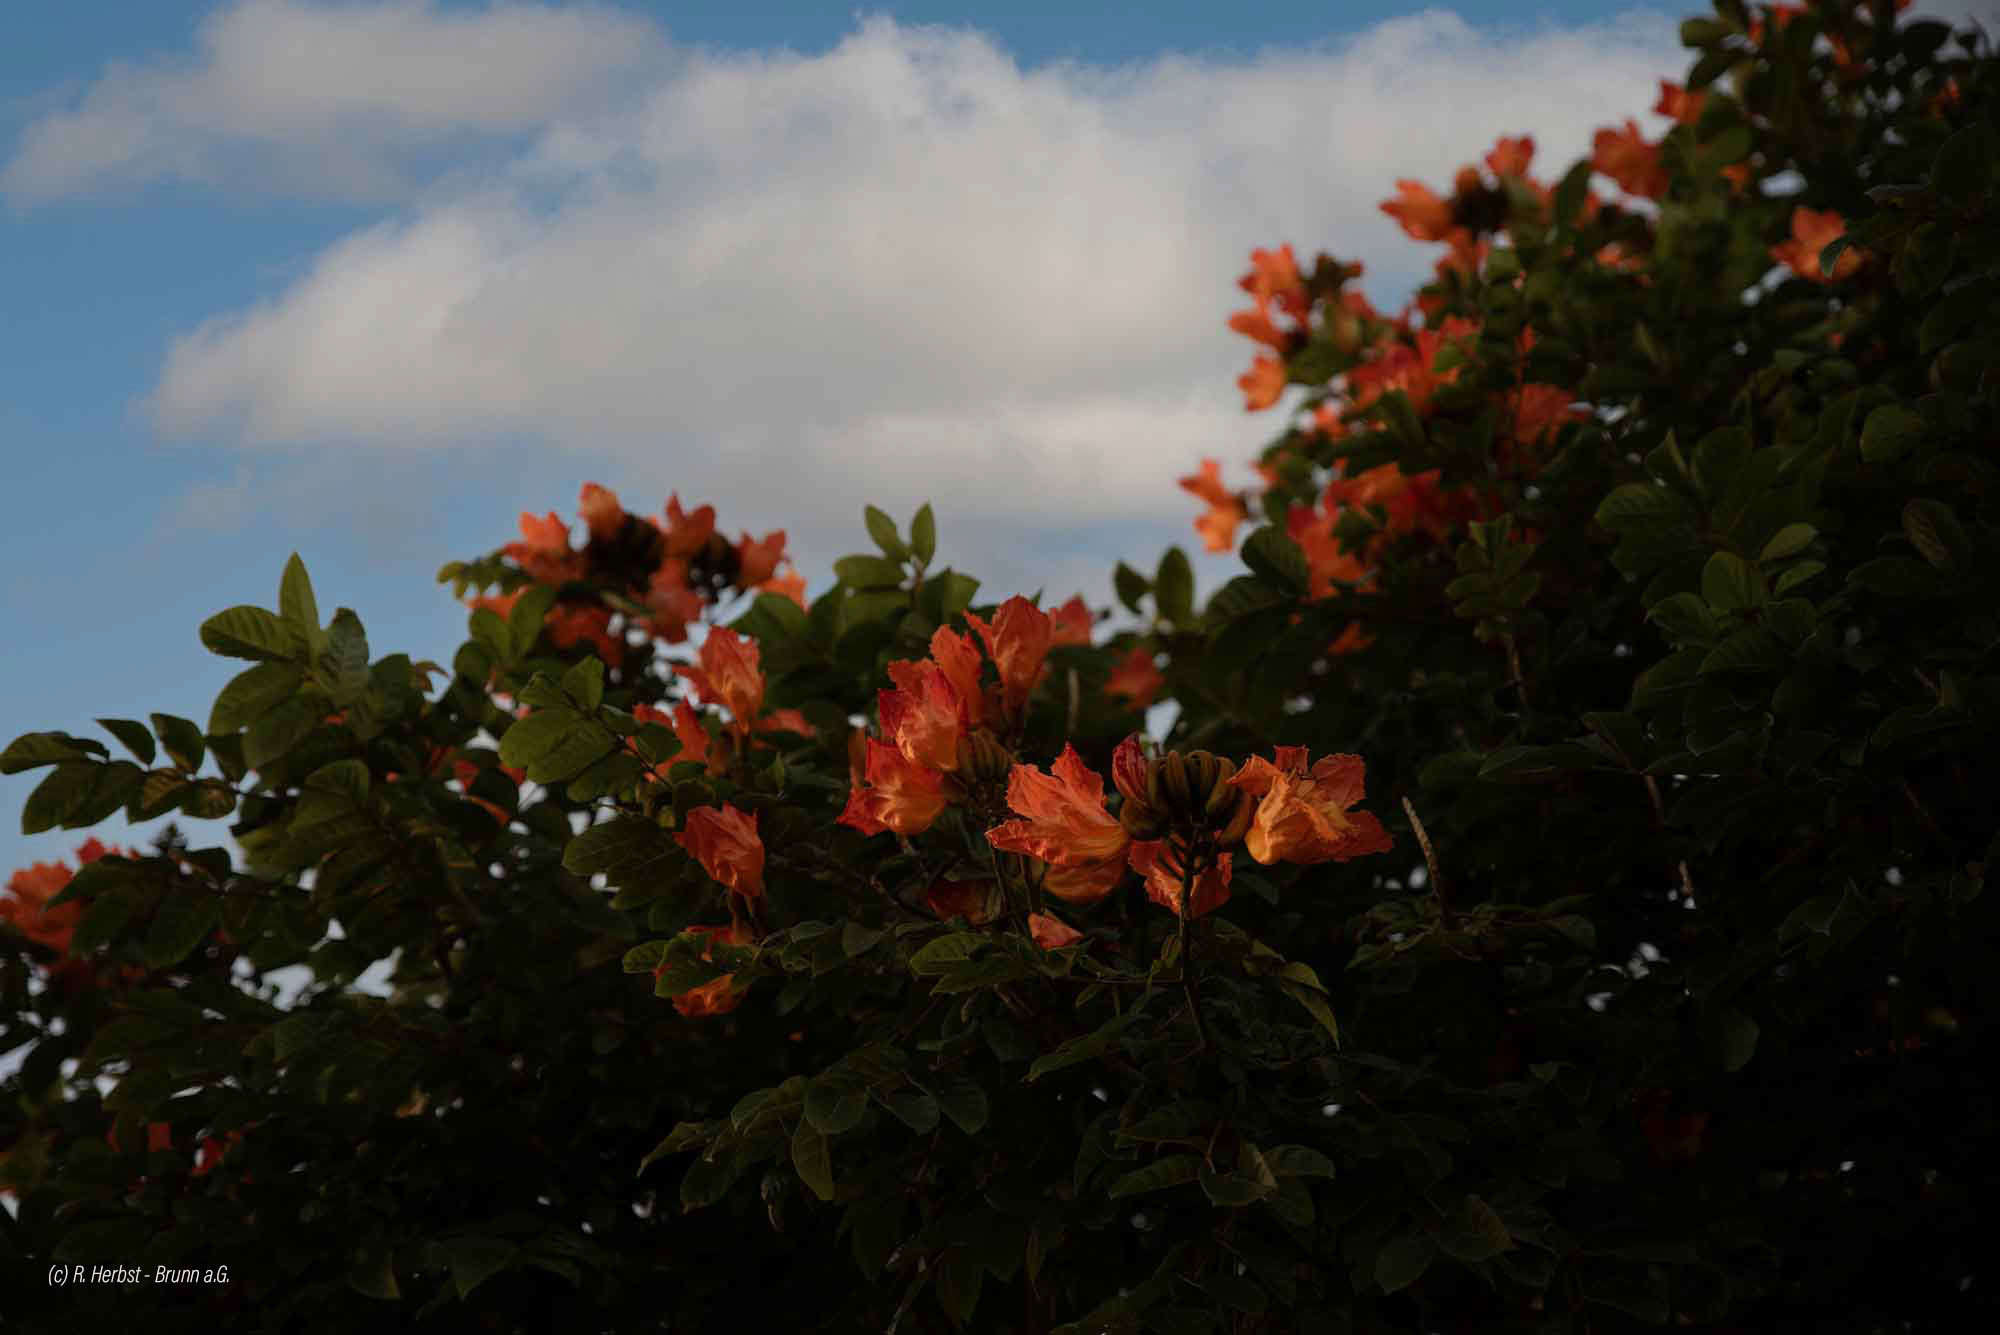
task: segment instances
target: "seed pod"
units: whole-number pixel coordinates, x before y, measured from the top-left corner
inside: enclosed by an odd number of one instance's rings
[[[1228,786],[1237,769],[1233,762],[1223,759],[1218,761],[1216,777],[1209,791],[1204,809],[1211,825],[1227,819],[1241,791]]]
[[[1120,809],[1119,821],[1126,833],[1135,840],[1148,841],[1161,838],[1166,832],[1166,822],[1161,813],[1149,804],[1128,798]]]
[[[1193,815],[1196,808],[1192,800],[1191,784],[1186,759],[1180,752],[1170,752],[1157,763],[1166,797],[1165,808],[1170,818],[1179,821]]]
[[[1237,802],[1217,835],[1218,842],[1225,846],[1234,844],[1244,839],[1250,829],[1259,800],[1246,790],[1224,790],[1234,792]]]
[[[1160,761],[1156,760],[1147,766],[1146,775],[1146,792],[1148,804],[1156,810],[1165,811],[1168,801]]]

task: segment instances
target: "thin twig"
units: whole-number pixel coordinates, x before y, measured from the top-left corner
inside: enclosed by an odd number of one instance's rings
[[[1425,860],[1430,886],[1438,901],[1441,920],[1448,927],[1452,925],[1453,917],[1438,859],[1428,835],[1409,798],[1405,795],[1402,799],[1402,806],[1409,820]]]
[[[1192,965],[1190,927],[1192,890],[1200,847],[1198,843],[1184,851],[1182,884],[1180,889],[1178,937],[1182,980],[1190,1014],[1198,1038],[1198,1050],[1205,1050],[1209,1043],[1199,1005]]]
[[[1080,686],[1078,674],[1075,667],[1067,669],[1067,706],[1064,736],[1066,740],[1074,736],[1077,726],[1080,708]]]

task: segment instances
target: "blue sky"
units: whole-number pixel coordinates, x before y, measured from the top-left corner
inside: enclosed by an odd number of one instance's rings
[[[199,620],[237,601],[270,604],[286,553],[303,553],[324,606],[359,610],[375,648],[448,660],[465,627],[434,570],[507,541],[522,510],[573,512],[582,480],[614,486],[632,509],[657,513],[669,491],[717,503],[725,528],[786,528],[810,581],[860,545],[863,499],[905,513],[934,498],[948,558],[988,578],[991,592],[1076,592],[1107,605],[1109,563],[1191,543],[1192,504],[1172,483],[1210,453],[1238,480],[1276,420],[1243,415],[1233,382],[1249,350],[1222,328],[1248,250],[1284,240],[1367,260],[1376,301],[1398,307],[1429,260],[1373,208],[1404,174],[1440,182],[1503,133],[1534,132],[1551,177],[1583,150],[1593,127],[1630,114],[1649,126],[1657,79],[1682,70],[1670,10],[1577,3],[1301,4],[510,5],[284,0],[186,6],[150,0],[10,0],[0,61],[0,450],[4,491],[0,737],[158,710],[200,719],[236,666],[199,648]],[[0,777],[0,869],[65,854],[83,835],[17,833],[33,774]]]

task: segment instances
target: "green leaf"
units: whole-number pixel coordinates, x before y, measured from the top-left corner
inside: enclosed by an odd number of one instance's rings
[[[202,730],[190,720],[162,713],[150,714],[153,726],[168,754],[179,768],[191,774],[200,768],[205,752]]]
[[[486,1237],[465,1236],[447,1239],[433,1245],[433,1253],[450,1271],[454,1288],[461,1300],[467,1298],[480,1284],[512,1263],[521,1252],[518,1246],[502,1239]]]
[[[936,1085],[932,1092],[941,1111],[968,1136],[975,1135],[986,1125],[990,1114],[990,1108],[986,1092],[969,1078],[959,1077],[948,1082]]]
[[[984,1276],[984,1266],[975,1253],[965,1246],[955,1246],[946,1251],[936,1267],[936,1290],[940,1305],[956,1326],[964,1327],[976,1311]]]
[[[615,879],[627,874],[644,871],[681,855],[671,835],[652,822],[635,816],[621,816],[608,822],[590,827],[574,837],[564,849],[563,867],[572,874],[586,877],[602,872]]]
[[[151,765],[156,754],[153,738],[145,726],[135,721],[111,718],[101,718],[96,721],[110,732],[136,756],[142,765]]]
[[[1717,552],[1712,555],[1704,566],[1701,579],[1703,597],[1710,607],[1718,611],[1741,611],[1760,605],[1768,598],[1768,590],[1761,572],[1732,552]]]
[[[1740,629],[1730,635],[1704,658],[1699,671],[1704,677],[1720,673],[1748,672],[1782,673],[1791,665],[1783,644],[1772,632],[1762,627],[1751,626]]]
[[[196,948],[214,927],[219,919],[219,902],[213,894],[188,886],[176,886],[161,899],[140,947],[140,960],[149,968],[167,968],[177,964]]]
[[[1151,590],[1151,582],[1121,560],[1114,567],[1113,577],[1114,589],[1118,598],[1134,614],[1139,614],[1141,601]]]
[[[1915,498],[1906,503],[1901,516],[1904,533],[1922,557],[1937,570],[1950,572],[1971,556],[1971,545],[1963,528],[1952,509],[1940,501],[1928,498]]]
[[[1700,596],[1690,593],[1677,593],[1656,603],[1646,612],[1647,619],[1658,625],[1672,643],[1679,645],[1691,643],[1705,645],[1713,643],[1718,634],[1717,624],[1706,603]]]
[[[1931,183],[1941,196],[1969,207],[1984,196],[1991,180],[1995,161],[2000,158],[2000,146],[1990,125],[1975,123],[1955,133],[1940,147],[1931,172]]]
[[[1267,526],[1256,530],[1245,540],[1242,550],[1243,561],[1251,570],[1268,582],[1295,595],[1303,594],[1307,590],[1310,579],[1310,570],[1304,554],[1298,544],[1278,528]]]
[[[906,1086],[887,1092],[878,1092],[876,1096],[886,1109],[918,1135],[927,1134],[937,1127],[940,1116],[940,1108],[935,1098],[920,1088]]]
[[[956,965],[969,959],[985,940],[981,934],[969,932],[960,932],[945,935],[929,942],[912,955],[909,964],[912,973],[921,976],[943,975]]]
[[[1688,522],[1689,515],[1680,499],[1667,488],[1645,483],[1628,483],[1615,488],[1599,506],[1595,514],[1596,522],[1613,533],[1635,532],[1678,526]]]
[[[199,632],[201,643],[217,655],[276,662],[291,660],[297,656],[298,644],[281,619],[264,609],[247,605],[238,605],[216,614],[203,622]]]
[[[1786,569],[1778,578],[1774,587],[1774,593],[1782,594],[1794,587],[1807,581],[1825,570],[1825,562],[1808,560],[1799,562]]]
[[[1723,1069],[1728,1072],[1740,1071],[1754,1056],[1760,1033],[1757,1023],[1738,1009],[1726,1008],[1717,1018],[1717,1050]]]
[[[936,533],[935,519],[930,505],[926,502],[917,511],[911,522],[910,547],[920,563],[928,565],[935,555]]]
[[[1166,1189],[1197,1181],[1204,1166],[1203,1158],[1194,1154],[1178,1154],[1159,1159],[1145,1166],[1120,1176],[1108,1188],[1109,1197],[1114,1199]]]
[[[339,608],[325,636],[326,648],[319,666],[318,678],[338,704],[347,705],[369,686],[369,648],[364,629],[358,617],[351,609]]]
[[[294,552],[288,559],[281,577],[279,604],[280,615],[298,634],[302,642],[312,645],[321,632],[321,624],[315,596],[305,567],[298,553]]]
[[[1477,1195],[1468,1195],[1446,1223],[1432,1232],[1432,1237],[1443,1250],[1459,1261],[1471,1264],[1487,1260],[1509,1249],[1514,1244],[1509,1230],[1492,1207]]]
[[[322,722],[328,711],[323,697],[317,699],[309,695],[294,695],[253,722],[244,738],[244,755],[246,763],[254,768],[261,768],[287,754]]]
[[[1792,556],[1805,549],[1817,536],[1817,530],[1812,524],[1799,522],[1785,525],[1766,543],[1759,556],[1759,562],[1772,562]]]
[[[842,1134],[860,1123],[867,1109],[867,1086],[852,1076],[837,1072],[828,1072],[814,1079],[807,1086],[804,1103],[805,1117],[822,1132],[829,1136]]]
[[[1957,245],[1957,234],[1943,223],[1934,220],[1922,223],[1911,232],[1896,255],[1892,268],[1893,277],[1904,295],[1913,300],[1922,300],[1931,294],[1951,273]]]
[[[107,755],[109,750],[100,743],[89,742],[56,732],[30,732],[15,738],[0,756],[0,773],[12,774],[47,765],[84,760],[89,754]]]
[[[527,653],[535,643],[550,612],[557,601],[558,590],[550,585],[536,583],[525,586],[507,616],[506,622],[512,657]]]
[[[1274,1186],[1253,1181],[1233,1173],[1219,1173],[1210,1169],[1206,1162],[1197,1158],[1197,1178],[1204,1192],[1212,1203],[1222,1208],[1240,1208],[1261,1201],[1274,1190]]]
[[[843,583],[854,589],[895,588],[902,584],[905,572],[903,566],[896,560],[870,555],[849,555],[834,562],[835,573]]]
[[[1192,567],[1186,554],[1177,546],[1170,546],[1162,556],[1154,580],[1154,593],[1156,609],[1160,617],[1176,625],[1192,624],[1194,583]]]
[[[288,663],[265,662],[257,664],[234,677],[218,695],[212,709],[208,730],[210,735],[234,733],[260,718],[294,693],[304,679],[300,668]]]
[[[1428,1236],[1419,1233],[1401,1235],[1388,1242],[1377,1254],[1374,1271],[1376,1281],[1387,1295],[1399,1292],[1420,1280],[1436,1256],[1437,1248]]]
[[[981,582],[972,577],[947,569],[934,575],[927,574],[919,600],[920,608],[931,621],[943,625],[969,608]]]
[[[1895,404],[1887,404],[1876,408],[1868,414],[1861,433],[1860,448],[1862,458],[1869,463],[1886,463],[1898,458],[1924,437],[1927,429],[1926,420],[1919,414]]]
[[[822,1201],[832,1202],[835,1192],[828,1137],[807,1118],[801,1118],[790,1142],[792,1163],[802,1182]]]
[[[500,738],[499,754],[503,763],[513,767],[527,769],[557,750],[575,733],[587,729],[602,733],[570,708],[557,708],[537,711],[514,721]]]
[[[1934,595],[1940,591],[1939,575],[1930,565],[1907,557],[1886,556],[1872,559],[1853,569],[1848,575],[1847,584],[1853,588],[1890,597],[1924,597]]]
[[[898,566],[898,578],[900,578],[900,563],[907,559],[909,551],[901,539],[894,521],[883,511],[872,505],[864,505],[864,520],[867,531],[888,560]]]
[[[21,828],[23,835],[31,835],[62,825],[88,801],[103,772],[103,767],[92,762],[72,762],[59,763],[30,794],[22,809]]]
[[[401,1295],[387,1247],[376,1245],[358,1251],[347,1273],[346,1279],[349,1286],[364,1296],[386,1301],[400,1301]]]
[[[1271,1172],[1278,1178],[1315,1177],[1331,1179],[1336,1176],[1336,1168],[1332,1160],[1319,1151],[1300,1145],[1282,1145],[1262,1152],[1264,1159]]]

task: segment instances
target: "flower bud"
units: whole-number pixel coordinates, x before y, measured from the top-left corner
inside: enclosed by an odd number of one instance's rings
[[[1169,752],[1156,763],[1166,799],[1164,806],[1170,818],[1184,819],[1193,813],[1192,792],[1186,757],[1178,752]]]
[[[1015,757],[988,731],[981,729],[964,734],[960,739],[958,749],[958,773],[970,786],[988,786],[1004,784],[1015,763]]]
[[[1204,811],[1211,825],[1227,820],[1233,810],[1235,797],[1240,795],[1240,790],[1230,788],[1229,783],[1236,771],[1234,763],[1226,759],[1219,759],[1209,786]]]
[[[1242,841],[1247,834],[1253,821],[1258,802],[1257,798],[1247,791],[1236,789],[1222,789],[1234,794],[1235,802],[1216,837],[1220,845],[1226,847]]]
[[[1146,803],[1128,798],[1120,809],[1119,821],[1126,833],[1136,840],[1149,841],[1163,837],[1167,828],[1166,821],[1158,809]]]

